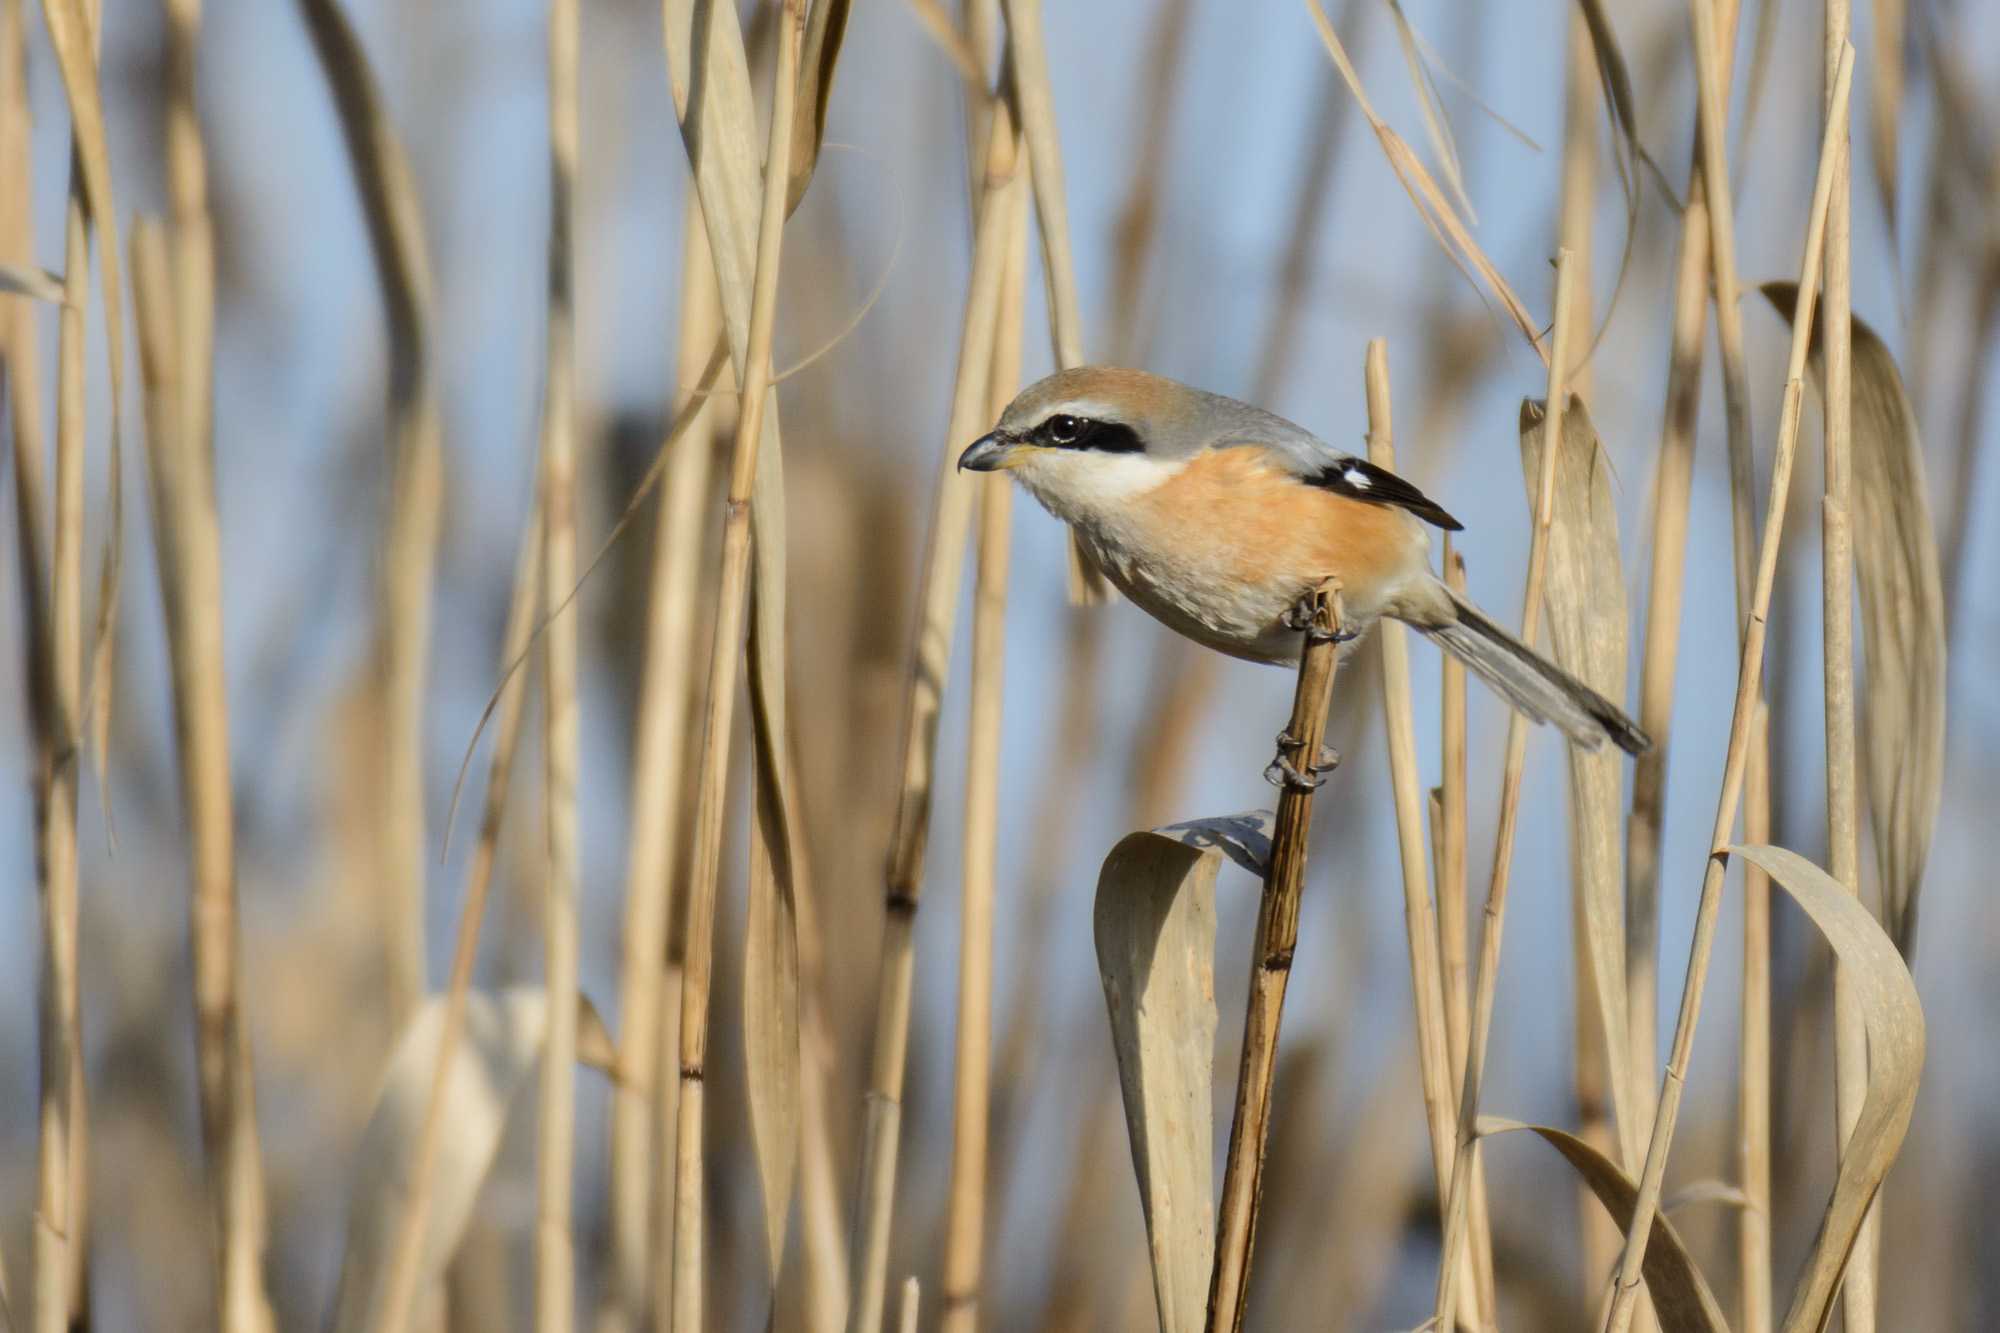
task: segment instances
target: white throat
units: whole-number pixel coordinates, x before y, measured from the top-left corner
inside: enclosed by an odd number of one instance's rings
[[[1095,528],[1115,519],[1131,500],[1162,485],[1181,470],[1185,462],[1160,460],[1141,453],[1051,451],[1039,452],[1011,470],[1021,483],[1052,515],[1076,527]]]

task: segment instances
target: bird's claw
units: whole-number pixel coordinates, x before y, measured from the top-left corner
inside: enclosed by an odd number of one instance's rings
[[[1319,630],[1315,622],[1315,596],[1308,594],[1288,608],[1281,617],[1281,624],[1287,629],[1305,634],[1310,642],[1331,642],[1342,645],[1358,638],[1361,631],[1357,628],[1350,628],[1343,622],[1338,621],[1331,632]]]
[[[1341,756],[1333,747],[1322,746],[1315,761],[1305,766],[1303,771],[1288,757],[1288,753],[1302,749],[1302,743],[1287,730],[1279,732],[1276,741],[1278,752],[1264,771],[1264,779],[1276,788],[1313,792],[1323,785],[1327,775],[1339,766]]]

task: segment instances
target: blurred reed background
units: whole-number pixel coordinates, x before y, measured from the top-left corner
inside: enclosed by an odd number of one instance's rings
[[[1100,862],[1128,831],[1275,803],[1260,777],[1293,677],[1200,654],[1127,606],[1072,606],[1062,529],[949,463],[1023,383],[1078,360],[1132,364],[1261,403],[1357,451],[1365,435],[1468,525],[1452,545],[1475,601],[1508,612],[1536,563],[1544,639],[1670,742],[1637,771],[1578,763],[1419,648],[1368,645],[1340,669],[1327,736],[1345,762],[1318,797],[1247,1311],[1252,1329],[1414,1327],[1448,1304],[1462,1327],[1596,1328],[1625,1246],[1563,1158],[1507,1135],[1471,1154],[1459,1107],[1577,1130],[1638,1180],[1663,1066],[1689,1056],[1672,1157],[1652,1184],[1730,1328],[1763,1330],[1836,1277],[1809,1264],[1846,1126],[1885,1114],[1865,1185],[1896,1155],[1903,1056],[1924,1062],[1910,1130],[1845,1277],[1847,1330],[2000,1327],[2000,1245],[1984,1222],[2000,1180],[2000,921],[1988,891],[2000,717],[1979,664],[1995,645],[2000,11],[1965,0],[1871,0],[1852,11],[1851,168],[1820,149],[1846,3],[1330,4],[1095,3],[701,3],[108,5],[0,0],[0,342],[9,429],[0,740],[13,800],[0,824],[0,977],[0,1328],[752,1328],[1127,1329],[1159,1326],[1117,1068],[1088,928]],[[1788,383],[1809,348],[1750,286],[1805,277],[1825,302],[1811,374],[1855,377],[1851,423],[1808,387],[1771,579],[1762,707],[1730,720]],[[1698,888],[1726,767],[1745,793],[1744,840],[1790,848],[1860,893],[1883,927],[1813,924],[1761,876]],[[1226,865],[1214,890],[1215,1158],[1231,1102],[1257,881]],[[1698,1040],[1674,1041],[1698,918],[1717,926]],[[1657,1287],[1623,1317],[1694,1328]],[[1557,406],[1557,482],[1540,487],[1543,417]],[[1820,179],[1826,262],[1801,269]],[[1494,880],[1513,927],[1482,961]],[[1379,337],[1386,381],[1364,394],[1364,346]],[[1697,138],[1701,81],[1727,130]],[[1923,1003],[1894,1008],[1901,950]]]

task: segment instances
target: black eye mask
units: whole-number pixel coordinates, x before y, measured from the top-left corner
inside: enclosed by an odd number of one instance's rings
[[[1048,447],[1118,453],[1143,452],[1144,445],[1134,428],[1121,423],[1080,417],[1067,414],[1056,414],[1043,421],[1028,437],[1033,443]]]

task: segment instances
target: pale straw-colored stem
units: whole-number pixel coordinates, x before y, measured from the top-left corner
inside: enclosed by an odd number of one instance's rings
[[[1480,955],[1474,977],[1474,1002],[1445,1213],[1444,1245],[1436,1294],[1437,1328],[1448,1331],[1455,1327],[1459,1291],[1458,1270],[1468,1223],[1477,1146],[1474,1132],[1494,1007],[1500,949],[1519,811],[1528,722],[1520,712],[1510,712],[1491,880],[1485,906]],[[1578,322],[1565,317],[1574,284],[1574,263],[1568,249],[1557,250],[1552,344],[1543,427],[1543,445],[1523,602],[1521,639],[1532,648],[1538,635],[1545,584],[1549,535],[1553,520],[1556,472],[1568,395],[1567,370],[1575,350],[1571,342]]]
[[[544,971],[548,1016],[539,1087],[535,1252],[535,1304],[537,1333],[568,1333],[575,1316],[575,1258],[572,1226],[575,1156],[575,1107],[580,869],[576,783],[578,771],[578,631],[575,611],[564,606],[576,579],[576,487],[573,210],[578,144],[578,0],[550,0],[548,36],[550,166],[547,345],[542,428],[543,609],[551,618],[544,630],[544,793],[548,851],[543,895]]]
[[[679,1045],[680,1094],[677,1109],[673,1284],[673,1327],[681,1333],[696,1333],[703,1328],[704,1159],[702,1119],[709,1003],[712,983],[714,918],[721,874],[722,837],[737,675],[742,662],[751,534],[751,496],[762,429],[773,378],[771,354],[786,198],[786,163],[790,161],[799,50],[804,20],[804,0],[786,0],[779,35],[763,196],[741,398],[726,503],[723,553],[702,743]]]
[[[1743,787],[1762,671],[1767,620],[1793,466],[1827,210],[1840,136],[1831,133],[1823,140],[1805,244],[1777,445],[1748,623],[1744,641],[1726,759],[1675,1034],[1616,1287],[1604,1327],[1612,1333],[1628,1330],[1642,1282],[1641,1266],[1658,1207],[1667,1158],[1684,1085],[1719,912],[1728,845]],[[1851,83],[1852,47],[1845,49],[1836,81],[1832,123],[1843,123]],[[1696,0],[1698,52],[1713,29],[1713,17],[1706,0]],[[1706,113],[1717,112],[1715,80],[1705,78],[1704,105]]]
[[[945,1333],[973,1333],[980,1325],[980,1296],[988,1203],[987,1176],[991,1087],[993,951],[1000,784],[1006,595],[1010,552],[1012,479],[1000,473],[974,483],[980,489],[963,855],[958,1010],[950,1193],[947,1204],[940,1319]],[[996,421],[1018,388],[1025,298],[1027,175],[1021,173],[997,187],[1005,210],[1006,262],[995,327],[987,400],[988,416]]]
[[[1453,1157],[1452,1136],[1455,1081],[1449,1069],[1438,930],[1431,903],[1409,672],[1408,629],[1387,621],[1380,625],[1382,702],[1397,830],[1420,1081],[1435,1180],[1440,1199],[1448,1192]],[[1395,470],[1390,384],[1385,341],[1377,337],[1366,345],[1365,386],[1368,415],[1367,457],[1377,466]],[[1470,1319],[1478,1325],[1480,1305],[1475,1263],[1460,1270],[1468,1284],[1462,1296]]]
[[[883,943],[878,975],[876,1016],[851,1254],[854,1267],[848,1327],[851,1333],[876,1333],[883,1325],[886,1308],[890,1241],[914,973],[914,919],[919,901],[935,777],[936,737],[944,680],[947,674],[974,490],[971,479],[957,473],[951,461],[985,427],[993,342],[1007,256],[1006,199],[998,187],[1013,176],[1020,147],[1013,112],[1004,97],[996,99],[986,154],[985,184],[973,242],[972,273],[963,318],[957,373],[923,577],[912,667],[905,703],[898,803],[885,882]]]
[[[1824,376],[1824,488],[1822,512],[1823,661],[1828,863],[1833,878],[1858,896],[1860,887],[1853,619],[1854,577],[1850,503],[1852,414],[1850,130],[1845,107],[1835,108],[1832,92],[1850,29],[1850,0],[1824,0],[1826,131],[1838,138],[1827,221],[1820,326]],[[1868,1080],[1868,1049],[1863,1017],[1850,972],[1836,962],[1834,979],[1836,1115],[1842,1154],[1861,1112]],[[1846,1333],[1874,1333],[1880,1242],[1880,1198],[1872,1203],[1858,1233],[1841,1289]]]

